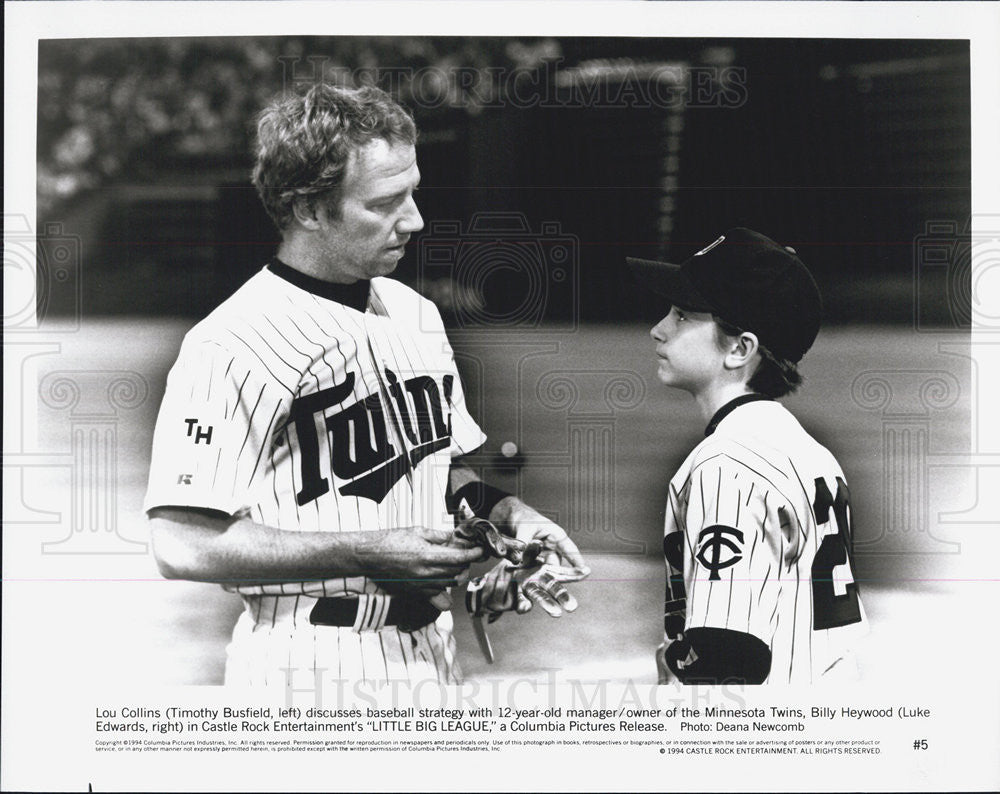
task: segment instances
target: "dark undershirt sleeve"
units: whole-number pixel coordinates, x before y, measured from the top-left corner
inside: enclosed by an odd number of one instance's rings
[[[763,683],[769,674],[771,665],[771,653],[769,648],[762,640],[750,634],[725,629],[700,627],[690,629],[684,633],[682,640],[675,642],[668,648],[667,664],[681,682],[685,684],[738,684],[755,685]]]

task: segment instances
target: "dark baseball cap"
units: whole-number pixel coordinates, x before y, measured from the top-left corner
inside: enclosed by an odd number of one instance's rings
[[[625,258],[639,281],[677,307],[691,311],[710,313],[727,323],[755,334],[761,344],[779,358],[797,363],[814,342],[821,324],[822,302],[815,280],[792,248],[782,246],[765,236],[746,228],[738,227],[728,230],[712,243],[679,265],[645,259]]]

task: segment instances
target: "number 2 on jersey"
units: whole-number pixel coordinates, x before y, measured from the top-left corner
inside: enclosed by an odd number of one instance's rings
[[[837,532],[825,535],[817,551],[811,568],[813,603],[813,630],[834,628],[858,622],[862,619],[857,585],[853,580],[853,567],[851,557],[853,546],[853,534],[850,522],[848,487],[842,478],[837,477],[837,492],[834,498],[823,478],[816,478],[815,483],[816,496],[813,507],[818,528],[823,529],[831,519],[836,522]],[[845,585],[845,593],[837,594],[833,573],[835,567],[847,565],[849,581]]]

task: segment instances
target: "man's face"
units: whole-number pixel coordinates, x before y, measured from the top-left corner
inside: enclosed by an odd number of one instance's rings
[[[377,137],[354,151],[348,162],[342,186],[340,212],[335,218],[324,208],[318,208],[320,255],[331,281],[349,283],[392,273],[403,255],[405,245],[412,234],[423,228],[423,221],[414,201],[413,194],[420,180],[414,146],[405,144],[392,144]]]
[[[717,340],[717,328],[711,314],[682,310],[674,306],[670,311],[650,332],[658,359],[658,377],[664,384],[683,389],[697,395],[716,382],[722,374],[725,355]]]

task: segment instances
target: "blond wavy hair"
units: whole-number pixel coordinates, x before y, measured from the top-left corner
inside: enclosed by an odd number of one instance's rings
[[[417,131],[411,114],[383,91],[375,87],[346,88],[318,82],[303,93],[284,94],[272,102],[257,116],[256,160],[252,175],[252,181],[269,215],[279,230],[284,231],[293,220],[295,201],[305,200],[311,210],[322,205],[332,217],[338,217],[344,176],[351,152],[378,137],[394,144],[416,144]]]

